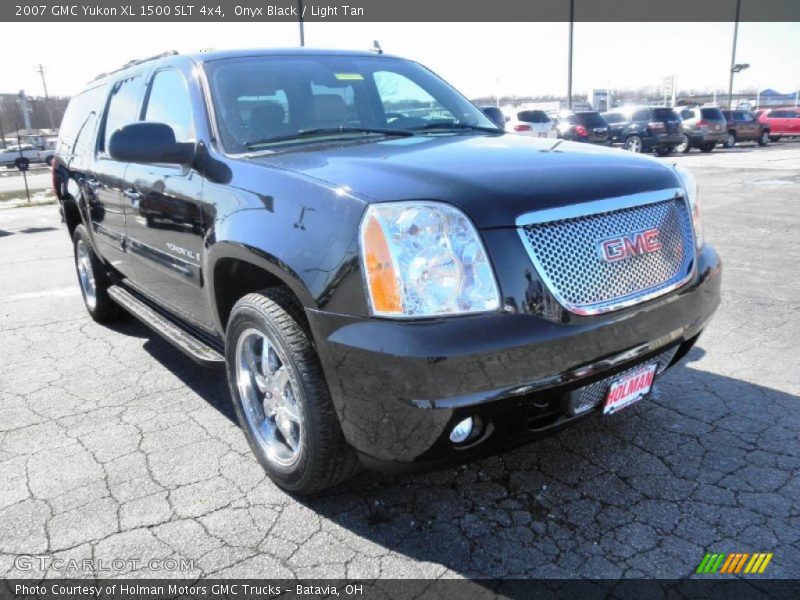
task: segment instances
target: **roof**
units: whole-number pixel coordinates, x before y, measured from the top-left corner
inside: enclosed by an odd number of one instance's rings
[[[363,51],[359,51],[335,49],[327,49],[303,47],[296,47],[292,48],[266,48],[223,50],[217,50],[204,52],[192,53],[186,55],[200,62],[209,62],[217,60],[229,58],[259,56],[303,56],[326,55],[358,57],[371,57],[380,56],[389,57],[389,55],[376,53],[368,50]]]
[[[398,58],[388,55],[371,51],[356,51],[336,49],[303,48],[267,48],[257,49],[217,50],[184,54],[182,55],[175,51],[168,51],[154,56],[138,59],[134,59],[109,72],[102,73],[93,78],[90,83],[93,83],[132,67],[153,61],[160,61],[178,56],[200,62],[209,62],[231,58],[266,56],[332,56],[371,57],[380,56],[390,58]]]

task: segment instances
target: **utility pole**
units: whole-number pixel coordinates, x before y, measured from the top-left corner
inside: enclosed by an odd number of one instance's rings
[[[298,8],[299,24],[300,42],[300,46],[304,47],[305,43],[304,36],[304,16],[303,18],[304,11],[303,0],[298,0]]]
[[[570,0],[570,11],[568,51],[568,107],[570,111],[572,108],[572,85],[573,63],[573,40],[574,18],[574,0]]]
[[[6,144],[5,134],[4,129],[2,124],[2,120],[0,120],[0,142],[3,148],[5,148]]]
[[[736,8],[734,32],[733,39],[731,63],[730,67],[729,82],[728,104],[726,108],[730,110],[732,108],[733,82],[736,65],[736,52],[738,32],[739,20],[740,16],[741,0],[737,0]]]
[[[48,115],[51,130],[55,130],[53,115],[50,107],[48,94],[45,77],[45,70],[43,65],[39,64],[38,72],[41,76],[44,92],[45,108]]]

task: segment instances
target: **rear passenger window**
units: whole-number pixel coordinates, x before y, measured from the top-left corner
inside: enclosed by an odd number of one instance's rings
[[[104,127],[103,145],[100,149],[105,151],[108,147],[108,143],[113,132],[126,125],[139,120],[139,106],[141,77],[137,75],[118,83],[112,94],[107,111]]]
[[[165,69],[157,72],[152,81],[145,113],[145,121],[163,123],[169,125],[175,133],[176,141],[180,143],[194,141],[195,137],[192,115],[192,106],[187,85],[181,73],[174,69]]]

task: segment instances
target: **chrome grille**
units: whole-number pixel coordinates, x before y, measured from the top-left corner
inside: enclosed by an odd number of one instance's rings
[[[561,219],[530,223],[521,227],[521,236],[534,264],[553,295],[566,309],[579,314],[595,314],[634,304],[662,294],[684,283],[692,273],[694,266],[694,247],[691,220],[685,200],[677,194],[659,201]],[[645,231],[656,227],[661,248],[653,252],[631,256],[622,260],[609,262],[603,258],[600,248],[601,241]]]
[[[572,416],[585,412],[601,404],[608,394],[612,382],[646,365],[654,363],[659,364],[655,373],[660,374],[668,367],[677,351],[678,345],[673,347],[650,359],[614,375],[577,389],[570,393],[567,413]]]

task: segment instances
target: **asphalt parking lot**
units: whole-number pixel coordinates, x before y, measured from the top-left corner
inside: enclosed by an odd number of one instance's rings
[[[21,554],[96,560],[185,558],[191,568],[170,572],[134,571],[136,576],[357,577],[682,577],[692,573],[706,552],[773,552],[766,576],[800,578],[800,261],[800,143],[781,142],[764,149],[747,147],[668,158],[693,169],[700,183],[707,235],[725,261],[723,306],[689,358],[661,380],[654,396],[612,417],[591,419],[529,447],[464,467],[417,477],[394,478],[365,473],[324,498],[300,501],[279,490],[263,475],[234,420],[222,374],[201,369],[132,318],[105,328],[88,319],[78,292],[69,243],[53,206],[0,210],[0,577],[103,576],[119,572],[22,571],[14,558]]]

